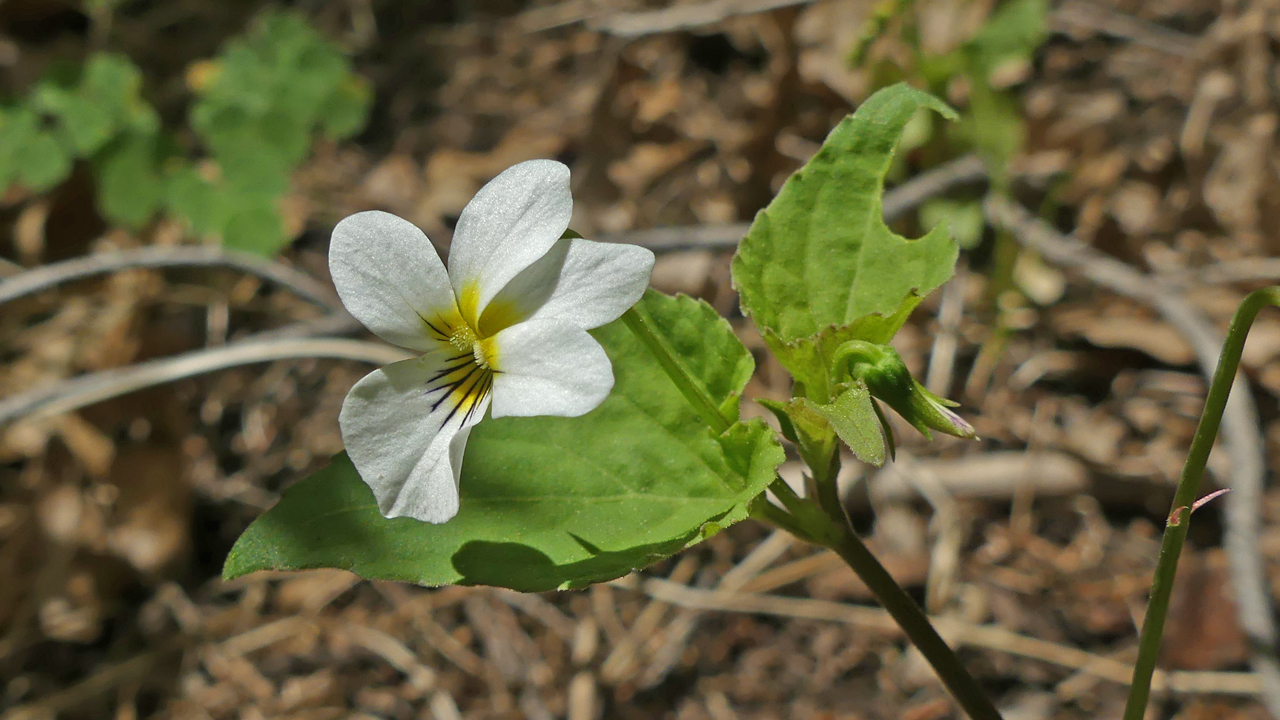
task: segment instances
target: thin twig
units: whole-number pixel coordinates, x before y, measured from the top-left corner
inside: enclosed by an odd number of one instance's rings
[[[1202,284],[1222,284],[1238,282],[1267,282],[1280,279],[1280,258],[1253,257],[1219,263],[1200,269],[1184,271],[1160,276],[1160,280],[1171,285],[1183,286],[1195,283]]]
[[[330,314],[306,320],[297,321],[287,325],[253,334],[250,338],[236,342],[257,341],[271,339],[338,336],[354,333],[363,329],[362,324],[343,309]]]
[[[933,168],[885,192],[883,199],[883,215],[886,222],[893,222],[933,197],[940,195],[956,187],[981,182],[986,176],[982,159],[975,155],[966,155]],[[749,222],[724,225],[683,226],[638,230],[594,236],[596,240],[640,245],[656,252],[693,249],[733,249],[750,228]]]
[[[342,339],[282,339],[246,341],[227,346],[190,352],[121,368],[115,368],[72,378],[53,385],[26,392],[0,402],[0,427],[32,413],[44,417],[70,412],[95,403],[149,387],[221,369],[276,360],[303,358],[323,358],[342,359],[381,365],[412,357],[406,351],[386,344]]]
[[[705,3],[689,5],[680,5],[655,11],[617,13],[593,20],[588,20],[588,28],[616,36],[630,38],[675,31],[687,30],[720,22],[734,16],[764,12],[809,3],[814,0],[713,0]]]
[[[634,38],[661,33],[687,31],[718,23],[733,17],[771,11],[793,6],[810,4],[816,0],[715,0],[693,4],[681,4],[659,10],[615,13],[600,16],[592,3],[571,1],[529,12],[520,22],[527,33],[584,21],[593,30],[624,38]],[[1059,32],[1069,32],[1081,29],[1122,39],[1181,58],[1197,57],[1197,39],[1193,36],[1151,23],[1084,0],[1067,0],[1048,14],[1049,28]]]
[[[1263,698],[1272,715],[1280,718],[1280,664],[1276,656],[1277,631],[1272,615],[1270,595],[1259,544],[1261,497],[1264,466],[1263,444],[1252,398],[1246,387],[1230,394],[1221,426],[1223,441],[1231,460],[1230,492],[1226,500],[1224,545],[1229,558],[1241,626],[1250,641],[1253,668],[1260,678]],[[1007,198],[991,195],[984,202],[984,211],[992,224],[1010,231],[1018,241],[1058,264],[1078,270],[1082,275],[1114,292],[1154,307],[1193,346],[1203,374],[1211,383],[1223,339],[1197,309],[1156,280],[1102,254],[1074,238],[1069,238]]]
[[[674,605],[693,609],[738,612],[845,623],[867,631],[899,636],[903,633],[888,612],[883,609],[819,600],[753,593],[701,590],[655,578],[647,580],[640,587],[647,595]],[[1123,685],[1129,683],[1131,668],[1124,662],[991,626],[981,626],[947,617],[933,617],[932,621],[951,644],[1003,652],[1084,672]],[[1256,673],[1175,671],[1157,673],[1155,686],[1171,692],[1185,694],[1206,694],[1257,695],[1261,690],[1261,683]]]
[[[1167,54],[1183,58],[1195,58],[1197,54],[1197,37],[1163,27],[1085,0],[1066,0],[1049,14],[1049,27],[1058,31],[1070,31],[1078,28],[1085,29],[1101,34],[1124,39]]]
[[[930,354],[925,385],[931,392],[944,397],[948,396],[953,381],[960,326],[964,310],[968,272],[963,264],[958,267],[954,276],[943,288],[938,315],[938,327]]]
[[[336,294],[323,282],[290,267],[250,253],[216,247],[176,246],[150,246],[141,248],[100,253],[30,269],[0,281],[0,304],[68,282],[128,269],[186,267],[223,267],[253,275],[286,287],[304,299],[331,310],[340,310],[342,306]]]

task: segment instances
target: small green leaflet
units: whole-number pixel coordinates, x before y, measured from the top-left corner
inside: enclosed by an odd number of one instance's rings
[[[580,418],[508,418],[484,421],[472,432],[464,462],[459,516],[440,526],[402,518],[389,521],[378,514],[372,495],[344,455],[286,492],[279,503],[255,522],[236,543],[223,570],[227,579],[262,569],[346,568],[362,576],[424,584],[488,584],[526,591],[576,587],[614,578],[658,560],[747,515],[747,504],[767,487],[784,455],[771,430],[760,420],[736,424],[718,438],[704,425],[638,339],[619,321],[592,332],[611,357],[616,381],[611,395],[599,408]],[[703,302],[649,292],[638,306],[662,329],[683,364],[722,407],[733,402],[753,370],[751,358],[725,321]]]
[[[959,249],[941,226],[916,241],[894,234],[882,220],[883,183],[905,125],[919,107],[930,108],[953,120],[957,114],[938,99],[902,83],[876,92],[830,133],[819,152],[789,178],[771,204],[759,212],[733,260],[733,276],[745,312],[749,314],[781,361],[804,384],[826,383],[819,334],[836,343],[855,338],[883,344],[892,338],[921,299],[952,276]],[[806,342],[812,347],[796,350],[786,346]],[[812,397],[825,401],[826,388]]]
[[[842,388],[830,404],[819,404],[805,397],[795,398],[791,401],[793,417],[805,413],[812,413],[824,419],[836,434],[860,460],[877,468],[884,464],[886,453],[886,439],[867,389],[860,385],[852,385],[846,389]]]

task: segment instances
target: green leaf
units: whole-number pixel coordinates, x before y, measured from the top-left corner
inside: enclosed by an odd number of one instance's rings
[[[29,147],[39,133],[39,117],[28,108],[21,107],[10,110],[0,110],[0,192],[8,188],[11,183],[18,179],[20,172],[19,159],[22,152]]]
[[[1046,36],[1047,0],[1008,0],[996,10],[978,34],[962,50],[971,83],[968,112],[959,129],[959,134],[975,146],[986,161],[995,189],[1008,184],[1007,165],[1023,146],[1026,131],[1019,101],[993,86],[1002,68],[1011,65],[1029,72],[1029,63]]]
[[[221,169],[225,183],[239,192],[274,196],[282,194],[288,189],[292,164],[285,154],[288,150],[279,148],[262,134],[262,118],[254,117],[237,108],[205,108],[204,112],[192,118],[199,121],[198,128]]]
[[[330,139],[337,140],[348,138],[361,130],[365,125],[373,97],[371,88],[368,82],[358,76],[348,75],[334,90],[319,110],[322,130]]]
[[[156,113],[141,96],[142,78],[140,72],[126,56],[100,53],[90,57],[75,87],[50,78],[41,82],[30,96],[30,107],[56,120],[56,127],[76,156],[83,158],[95,154],[124,131],[146,136],[158,132],[159,122]]]
[[[1012,60],[1030,60],[1046,37],[1046,21],[1049,9],[1047,0],[1010,0],[1001,5],[991,16],[979,32],[968,44],[967,49],[982,72],[989,73],[1002,63]]]
[[[826,420],[837,435],[861,461],[880,468],[884,464],[886,451],[885,437],[870,395],[866,387],[854,384],[838,394],[833,402],[826,404],[818,404],[806,398],[795,398],[793,402]]]
[[[747,504],[767,487],[785,454],[761,420],[737,424],[717,439],[701,421],[641,343],[620,320],[593,332],[611,358],[616,381],[612,393],[599,408],[580,418],[507,418],[483,421],[471,434],[464,462],[459,516],[440,526],[402,518],[388,521],[379,515],[373,497],[344,455],[320,472],[293,487],[237,541],[223,569],[227,578],[262,569],[347,568],[362,576],[433,585],[453,583],[498,585],[525,591],[575,587],[614,578],[666,556],[747,515]],[[650,292],[639,305],[665,331],[667,343],[681,353],[680,360],[722,405],[741,391],[746,379],[742,358],[750,358],[727,327],[704,303]]]
[[[98,202],[104,214],[108,219],[135,227],[141,226],[151,219],[161,202],[163,189],[158,170],[154,136],[130,134],[108,148],[99,160],[98,172],[99,190]]]
[[[892,232],[883,221],[882,198],[884,177],[891,164],[902,130],[916,110],[924,106],[953,119],[956,113],[934,97],[901,83],[875,93],[831,132],[821,149],[786,182],[769,206],[759,212],[733,260],[733,275],[743,306],[782,361],[798,379],[821,382],[822,369],[798,364],[816,356],[812,349],[789,353],[784,346],[804,342],[818,344],[820,333],[839,333],[841,338],[888,342],[921,299],[951,277],[959,250],[943,228],[936,228],[920,240],[909,240]]]
[[[31,105],[43,112],[56,116],[72,147],[79,156],[86,156],[95,152],[110,140],[115,129],[111,113],[100,104],[72,92],[52,82],[44,82],[37,87],[31,98]]]
[[[129,102],[140,95],[142,80],[141,73],[128,57],[121,55],[104,53],[95,55],[89,60],[80,84],[80,91],[86,96],[101,101],[108,112],[123,112],[128,108]]]
[[[636,311],[644,316],[652,327],[661,329],[670,350],[692,377],[702,380],[709,395],[720,403],[721,413],[736,421],[741,391],[754,372],[754,358],[738,339],[728,322],[706,303],[681,294],[671,298],[654,291],[647,291],[646,297],[653,296],[650,300],[636,305]]]
[[[785,437],[797,445],[803,460],[812,467],[829,457],[835,437],[839,437],[861,461],[878,467],[883,465],[886,452],[886,439],[870,395],[866,387],[858,384],[843,384],[836,389],[836,398],[830,403],[822,404],[805,397],[796,397],[784,402],[762,399],[757,401],[771,411],[778,419]]]
[[[26,145],[15,150],[13,160],[18,178],[29,189],[36,192],[44,192],[59,184],[69,176],[72,168],[72,156],[52,131],[39,131]]]
[[[233,205],[235,209],[231,214],[222,232],[224,245],[229,248],[249,251],[265,256],[273,256],[285,243],[281,221],[270,203],[241,195]]]
[[[185,162],[178,162],[174,166],[167,168],[163,185],[163,201],[168,211],[187,222],[195,233],[202,236],[219,234],[226,223],[227,208],[229,204],[225,189],[217,187],[200,175],[196,168]]]
[[[934,199],[924,204],[920,209],[920,223],[926,227],[933,227],[944,224],[959,246],[964,249],[974,249],[981,241],[985,223],[980,202],[974,201],[956,201],[944,199]]]

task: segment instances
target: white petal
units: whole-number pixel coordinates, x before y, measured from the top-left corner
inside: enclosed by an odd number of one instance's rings
[[[539,320],[514,325],[484,343],[494,369],[492,417],[546,415],[572,417],[583,415],[598,406],[608,396],[614,382],[611,364],[603,349],[586,331],[564,322],[552,320]]]
[[[572,210],[568,168],[561,163],[549,160],[533,160],[520,163],[507,169],[484,186],[464,208],[457,223],[449,257],[449,274],[463,315],[474,322],[492,297],[515,276],[547,252],[567,229]]]
[[[436,321],[457,316],[452,289],[444,266],[434,248],[423,232],[407,221],[385,212],[367,211],[346,217],[334,228],[329,251],[330,272],[342,302],[351,314],[378,336],[396,345],[421,351],[435,348],[441,337],[427,326],[428,321],[444,332]]]
[[[567,238],[559,241],[542,257],[514,278],[487,306],[480,322],[481,335],[491,336],[505,327],[527,320],[538,319],[557,319],[583,329],[591,329],[612,322],[639,300],[648,286],[654,263],[654,254],[647,249],[633,245],[606,243]]]
[[[459,502],[458,484],[464,448],[471,427],[483,417],[487,406],[490,374],[470,362],[471,355],[439,352],[395,363],[368,374],[353,387],[345,399],[339,419],[346,450],[361,477],[373,491],[381,513],[388,518],[406,516],[432,523],[443,523],[457,514]]]

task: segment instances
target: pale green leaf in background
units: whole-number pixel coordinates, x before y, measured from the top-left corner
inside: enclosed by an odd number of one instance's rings
[[[223,244],[229,248],[248,251],[263,255],[272,255],[280,248],[282,236],[281,222],[269,198],[256,199],[247,197],[234,203],[234,209],[230,214],[222,230]]]
[[[230,203],[226,190],[215,185],[200,175],[199,171],[192,165],[183,161],[171,161],[172,165],[166,168],[163,192],[163,201],[169,212],[184,220],[197,235],[204,236],[220,234],[225,224]]]
[[[348,74],[325,101],[320,110],[320,119],[324,133],[331,139],[336,140],[345,139],[360,131],[364,126],[373,96],[372,89],[367,81],[355,74]]]
[[[33,105],[42,111],[58,117],[61,127],[74,151],[81,156],[86,156],[97,151],[110,140],[115,131],[114,119],[107,108],[89,98],[83,97],[53,83],[46,82],[37,87],[32,97]]]
[[[11,109],[0,109],[0,190],[7,187],[18,178],[21,169],[19,163],[21,150],[29,146],[39,133],[39,117],[28,108],[19,107]]]
[[[109,220],[137,228],[150,220],[160,205],[163,193],[162,181],[157,171],[155,139],[151,136],[128,134],[104,151],[99,163],[99,186],[98,205]]]
[[[920,221],[922,226],[931,228],[944,224],[961,249],[971,250],[980,243],[985,226],[981,205],[978,201],[957,201],[945,199],[934,199],[924,204],[920,209]]]
[[[52,131],[38,131],[27,144],[15,149],[13,156],[13,161],[17,169],[17,179],[30,190],[40,192],[48,190],[62,182],[71,173],[73,157]]]

